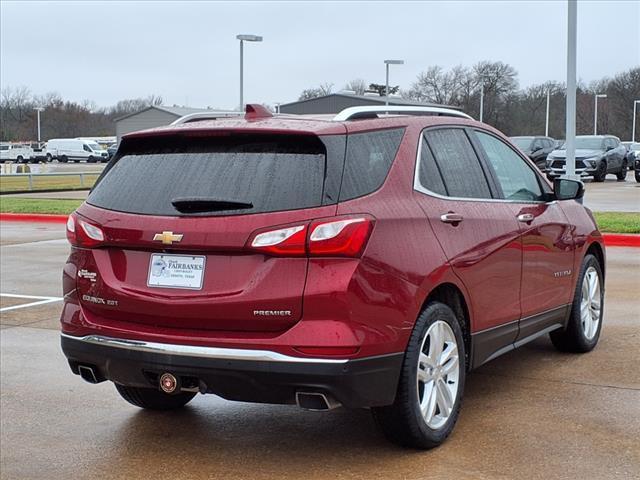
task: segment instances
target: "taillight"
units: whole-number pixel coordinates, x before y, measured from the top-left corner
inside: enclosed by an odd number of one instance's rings
[[[323,219],[297,225],[293,225],[275,229],[263,229],[256,232],[250,237],[247,245],[249,249],[276,256],[298,256],[359,257],[363,252],[373,228],[374,221],[371,216],[360,216],[336,217],[329,219]]]
[[[373,225],[372,219],[365,217],[355,217],[331,221],[323,221],[323,220],[312,222],[310,229],[311,232],[309,238],[308,249],[310,256],[334,256],[357,257],[362,253],[370,235]]]
[[[306,242],[307,224],[281,228],[276,230],[264,231],[255,235],[250,243],[251,248],[271,255],[290,256],[304,256],[306,252],[305,244]]]
[[[72,245],[85,248],[91,248],[101,245],[104,241],[104,235],[102,230],[98,227],[88,222],[75,213],[72,213],[67,220],[66,229],[67,239]]]

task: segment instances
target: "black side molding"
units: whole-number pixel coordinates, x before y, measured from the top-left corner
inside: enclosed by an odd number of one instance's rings
[[[556,329],[565,328],[572,306],[568,304],[541,313],[473,334],[471,340],[471,369],[476,368],[504,354]]]

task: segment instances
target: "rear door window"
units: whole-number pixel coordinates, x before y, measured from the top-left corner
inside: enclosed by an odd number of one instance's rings
[[[465,131],[459,128],[443,128],[441,129],[427,130],[424,135],[430,148],[430,152],[433,156],[443,180],[447,195],[452,197],[465,198],[492,198],[491,190],[479,160]]]
[[[318,137],[297,135],[258,136],[254,135],[235,135],[220,138],[167,140],[143,140],[126,148],[122,155],[103,175],[86,200],[89,204],[106,209],[130,213],[176,216],[185,214],[184,207],[176,208],[176,204],[185,205],[190,202],[205,206],[208,211],[186,212],[191,215],[233,215],[310,208],[322,205],[326,158],[326,149]]]
[[[347,138],[347,147],[343,179],[340,197],[341,201],[347,200],[362,196],[373,192],[379,188],[386,178],[395,157],[405,129],[396,129],[350,134]]]
[[[435,193],[446,196],[447,192],[440,171],[429,146],[423,135],[421,141],[419,165],[419,181],[422,186],[428,190]]]

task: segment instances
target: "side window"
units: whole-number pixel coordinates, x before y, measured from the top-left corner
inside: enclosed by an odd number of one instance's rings
[[[92,152],[90,148],[85,144],[83,144],[83,150],[87,152],[91,152],[90,153]]]
[[[532,150],[534,151],[539,149],[543,147],[543,144],[541,139],[535,139],[532,145]]]
[[[439,169],[432,152],[423,135],[421,137],[421,150],[419,162],[419,181],[422,186],[428,190],[435,193],[446,196],[447,192]]]
[[[405,129],[398,129],[359,133],[348,135],[344,173],[340,196],[341,201],[352,199],[371,193],[379,188],[386,178],[396,154]]]
[[[553,141],[549,139],[546,139],[544,140],[545,144],[545,148],[553,148],[554,144]]]
[[[478,158],[464,130],[460,129],[436,129],[426,131],[424,135],[434,157],[442,178],[448,196],[464,198],[492,198],[491,192]]]
[[[504,198],[510,200],[535,201],[542,200],[542,191],[536,174],[525,162],[522,158],[513,151],[509,146],[499,139],[493,136],[480,131],[475,132],[486,153],[487,157],[495,172],[499,183],[503,191]]]

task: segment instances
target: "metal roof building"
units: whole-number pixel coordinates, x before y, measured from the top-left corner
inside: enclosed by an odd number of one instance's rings
[[[328,95],[305,100],[297,101],[280,105],[279,110],[280,113],[298,114],[335,114],[348,107],[361,106],[377,106],[385,104],[386,96],[379,96],[359,95],[348,93],[333,93]],[[389,96],[389,105],[398,106],[425,106],[455,108],[450,106],[430,103],[425,103],[394,96]]]
[[[117,141],[119,142],[123,135],[136,131],[168,125],[177,119],[185,115],[192,113],[209,111],[216,112],[216,110],[197,108],[160,106],[151,106],[142,110],[119,117],[115,119]]]

